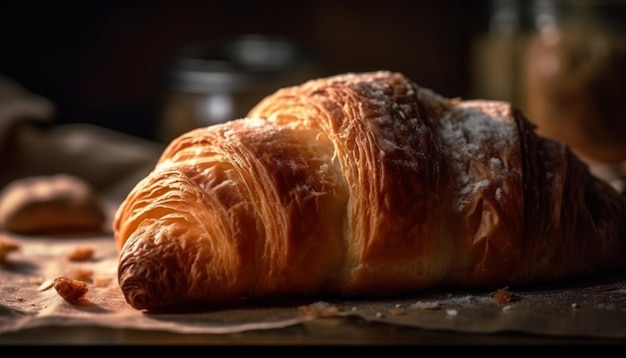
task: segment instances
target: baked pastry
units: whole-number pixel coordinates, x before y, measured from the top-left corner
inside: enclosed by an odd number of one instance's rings
[[[4,187],[0,193],[0,228],[11,233],[26,235],[44,235],[57,236],[94,234],[103,232],[106,218],[106,214],[98,195],[88,183],[79,177],[67,174],[34,176],[16,179]]]
[[[477,100],[448,99],[418,85],[401,74],[382,71],[321,78],[279,90],[259,102],[245,118],[190,131],[171,141],[153,171],[133,188],[115,215],[113,229],[119,252],[118,282],[128,304],[139,310],[168,310],[190,305],[206,307],[271,297],[307,295],[383,296],[405,294],[440,285],[463,287],[484,287],[547,282],[626,267],[626,199],[606,183],[594,177],[564,144],[536,136],[533,125],[508,103]]]

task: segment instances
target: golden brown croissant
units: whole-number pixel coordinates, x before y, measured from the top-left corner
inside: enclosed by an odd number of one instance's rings
[[[471,287],[538,283],[620,269],[626,266],[626,198],[591,174],[564,144],[536,136],[533,125],[507,103],[448,99],[419,86],[398,73],[376,72],[320,78],[272,93],[254,107],[246,118],[191,131],[170,142],[152,173],[137,184],[119,208],[113,226],[119,251],[119,284],[128,303],[137,309],[156,310],[185,305],[207,306],[268,297],[302,295],[380,295],[404,294],[439,285]]]

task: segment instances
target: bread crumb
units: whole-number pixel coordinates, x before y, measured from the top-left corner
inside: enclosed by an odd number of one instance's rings
[[[85,261],[91,260],[94,256],[94,249],[90,247],[86,246],[75,246],[74,249],[67,254],[67,259],[70,261],[76,262]]]
[[[10,252],[16,251],[20,249],[20,245],[15,241],[3,236],[1,236],[0,239],[0,266],[4,266],[7,262],[7,257]]]
[[[33,277],[28,279],[29,283],[33,284],[40,285],[44,282],[44,279],[41,277]]]
[[[505,287],[490,293],[489,295],[492,299],[494,303],[501,305],[502,304],[506,304],[520,300],[521,298],[520,296],[510,291],[508,287]]]
[[[78,280],[71,279],[66,277],[56,277],[53,282],[53,286],[57,292],[63,299],[69,303],[76,304],[84,295],[88,291],[88,287],[86,283],[82,281]]]
[[[409,306],[410,309],[419,310],[438,310],[442,308],[442,306],[440,302],[417,302]]]
[[[298,307],[299,314],[304,317],[330,317],[337,316],[341,313],[337,306],[329,304],[330,303],[320,301],[309,305],[303,306]]]
[[[109,285],[110,279],[106,278],[99,277],[93,279],[93,285],[97,287],[105,287]]]
[[[406,310],[402,308],[394,308],[390,309],[390,314],[393,316],[402,316],[407,314]]]
[[[69,278],[76,280],[79,280],[85,282],[92,282],[93,272],[91,269],[80,267],[72,267],[67,270],[67,274]]]

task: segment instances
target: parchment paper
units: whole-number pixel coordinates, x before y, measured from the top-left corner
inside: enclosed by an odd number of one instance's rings
[[[368,321],[430,329],[478,333],[489,333],[511,331],[542,335],[614,338],[626,338],[626,278],[622,275],[605,275],[593,279],[531,288],[509,288],[519,299],[508,303],[497,304],[492,297],[493,290],[477,290],[473,291],[443,290],[424,292],[405,297],[381,299],[359,299],[305,298],[295,303],[265,304],[220,309],[198,313],[150,314],[138,311],[126,304],[116,282],[117,256],[112,236],[105,235],[91,238],[38,238],[13,236],[7,237],[20,245],[20,249],[8,254],[6,264],[0,268],[0,334],[45,326],[78,326],[82,325],[189,333],[220,334],[255,330],[279,328],[328,317],[359,317]],[[50,284],[55,277],[68,275],[77,268],[92,271],[92,277],[86,280],[89,290],[81,303],[71,304],[65,301]],[[94,259],[84,262],[72,262],[67,259],[67,254],[77,246],[94,248]]]

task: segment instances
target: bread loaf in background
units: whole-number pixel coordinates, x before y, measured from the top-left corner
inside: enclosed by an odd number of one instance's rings
[[[15,179],[0,190],[0,229],[13,234],[45,236],[64,236],[71,235],[75,236],[101,234],[105,230],[106,213],[98,193],[85,180],[69,174],[56,174],[35,176]]]

